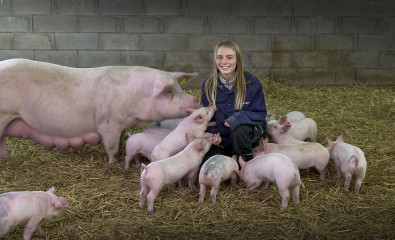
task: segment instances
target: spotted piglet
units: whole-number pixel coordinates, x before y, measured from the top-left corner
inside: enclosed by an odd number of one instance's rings
[[[33,232],[36,231],[38,236],[45,237],[45,234],[40,226],[43,222],[65,215],[69,204],[65,198],[54,195],[55,188],[53,187],[46,192],[38,191],[11,192],[0,194],[0,238],[2,238],[11,228],[19,226],[25,226],[24,231],[24,239],[30,239]]]
[[[339,177],[340,177],[342,173],[345,178],[344,189],[349,190],[351,179],[354,174],[356,178],[354,192],[358,194],[363,180],[365,178],[367,165],[366,159],[363,152],[360,148],[344,142],[344,138],[340,135],[333,143],[329,138],[328,140],[328,149],[331,158],[334,163]]]
[[[238,178],[237,173],[238,169],[238,165],[235,159],[224,155],[214,155],[207,160],[202,166],[200,170],[199,177],[200,193],[199,202],[203,204],[206,191],[206,186],[211,186],[210,194],[210,198],[211,202],[216,202],[216,197],[219,187],[220,183],[225,181],[231,178],[231,185],[235,187]]]

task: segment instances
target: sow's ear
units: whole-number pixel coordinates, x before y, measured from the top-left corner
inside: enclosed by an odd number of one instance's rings
[[[187,80],[193,77],[199,76],[197,72],[192,73],[176,72],[172,72],[171,75],[175,77],[178,81],[180,84],[180,80],[184,78]]]
[[[171,79],[157,79],[154,81],[153,92],[153,96],[156,96],[160,94],[164,89],[164,88],[173,84],[173,80]]]

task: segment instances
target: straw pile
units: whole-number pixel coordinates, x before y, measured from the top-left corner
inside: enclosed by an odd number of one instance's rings
[[[8,161],[0,160],[0,192],[35,190],[47,190],[52,186],[56,187],[56,194],[67,198],[70,204],[69,212],[64,217],[42,224],[48,239],[229,239],[395,239],[395,222],[394,131],[395,109],[394,88],[374,88],[366,86],[342,86],[332,87],[296,86],[266,78],[262,82],[268,109],[279,117],[290,111],[299,110],[316,121],[318,126],[318,142],[327,147],[326,137],[335,140],[338,135],[342,134],[347,142],[360,147],[364,152],[368,162],[367,173],[359,195],[343,190],[344,177],[338,179],[332,161],[328,166],[329,172],[324,183],[318,180],[319,173],[313,169],[300,171],[302,180],[307,188],[300,190],[301,206],[295,206],[292,198],[287,209],[281,209],[281,200],[275,184],[270,184],[268,188],[249,191],[239,184],[237,189],[230,188],[228,182],[222,183],[215,204],[209,203],[207,197],[204,204],[198,204],[198,188],[181,190],[168,186],[163,189],[155,202],[155,212],[153,216],[147,215],[146,209],[138,209],[140,185],[140,168],[134,165],[128,170],[123,169],[126,135],[120,152],[119,165],[109,166],[107,155],[102,145],[95,149],[87,145],[81,153],[70,150],[61,156],[57,150],[46,153],[41,146],[33,146],[30,141],[24,142],[20,139],[7,139],[7,147],[11,157]],[[4,239],[21,239],[23,232],[21,227],[9,232]],[[134,134],[142,129],[142,127],[127,130]],[[196,90],[189,93],[199,97],[200,91]]]

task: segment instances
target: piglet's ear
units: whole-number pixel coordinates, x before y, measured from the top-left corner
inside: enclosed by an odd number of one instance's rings
[[[188,133],[185,133],[186,141],[187,139],[188,144],[192,142],[194,140],[192,135]]]
[[[291,127],[291,125],[289,124],[285,125],[284,125],[282,129],[282,132],[285,133],[289,131]]]
[[[58,197],[56,198],[51,201],[51,205],[55,208],[58,208],[69,207],[69,204],[65,198],[61,197]]]
[[[201,115],[199,115],[195,117],[194,120],[196,123],[201,124],[203,123],[203,117],[202,119]]]
[[[332,147],[333,146],[333,142],[327,137],[328,147]]]
[[[170,79],[157,79],[154,81],[153,92],[153,96],[156,96],[161,93],[164,89],[166,87],[172,84],[172,80]]]
[[[51,193],[55,192],[55,187],[52,187],[46,192]]]
[[[278,123],[281,125],[287,124],[287,120],[288,122],[287,117],[288,116],[284,116],[278,120]]]
[[[344,142],[344,139],[342,135],[341,135],[339,136],[338,136],[336,141],[343,142]]]
[[[238,161],[241,167],[243,167],[245,165],[245,161],[243,160],[241,156],[240,155]]]
[[[192,108],[186,108],[185,111],[187,113],[193,113],[194,111],[194,109]]]
[[[201,141],[197,143],[196,146],[197,150],[200,151],[204,150],[204,143],[203,145],[202,141]]]

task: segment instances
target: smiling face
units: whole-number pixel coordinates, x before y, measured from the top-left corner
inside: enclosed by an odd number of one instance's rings
[[[236,71],[236,65],[237,67],[236,60],[237,62],[236,56],[236,52],[230,48],[223,46],[222,46],[218,48],[216,56],[216,66],[218,70],[220,75],[226,80],[232,80],[235,75]]]

